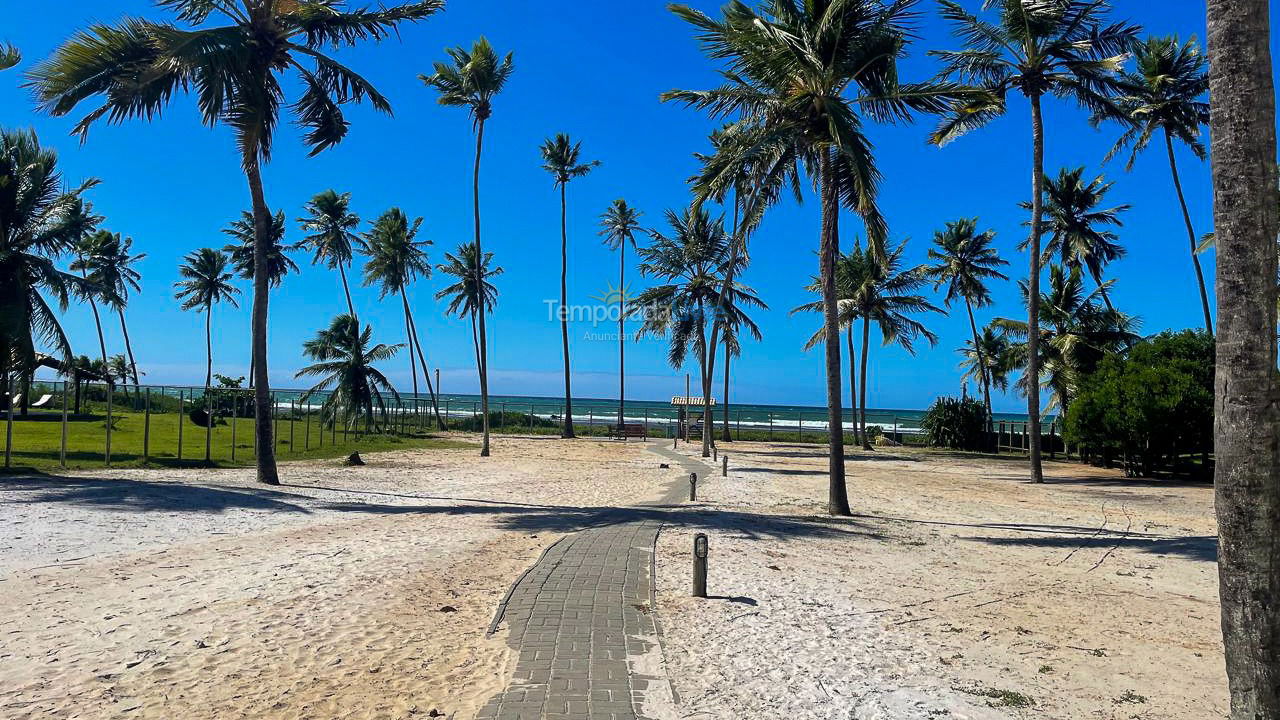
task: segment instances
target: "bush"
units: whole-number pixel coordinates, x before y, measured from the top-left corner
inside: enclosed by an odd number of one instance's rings
[[[983,402],[973,398],[958,399],[947,397],[939,397],[922,418],[921,425],[925,431],[927,444],[933,447],[942,447],[960,450],[984,450],[986,445],[987,413]]]
[[[1112,355],[1105,357],[1094,372],[1080,379],[1078,393],[1066,412],[1065,438],[1090,454],[1098,455],[1108,464],[1119,456],[1129,476],[1147,476],[1160,467],[1177,468],[1179,455],[1211,452],[1213,443],[1214,339],[1202,331],[1168,331],[1135,345],[1126,356]]]

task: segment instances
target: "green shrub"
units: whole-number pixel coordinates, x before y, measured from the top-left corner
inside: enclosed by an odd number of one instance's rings
[[[1204,332],[1187,330],[1179,332],[1167,331],[1133,346],[1126,356],[1112,355],[1105,357],[1094,372],[1080,379],[1078,391],[1066,414],[1065,439],[1109,463],[1118,456],[1123,462],[1129,476],[1147,476],[1160,467],[1177,467],[1179,455],[1211,452],[1213,443],[1214,339]]]
[[[921,421],[922,427],[925,431],[927,444],[933,447],[940,447],[961,450],[981,450],[985,448],[986,440],[987,412],[982,402],[973,398],[958,399],[944,396],[938,398],[926,412]]]

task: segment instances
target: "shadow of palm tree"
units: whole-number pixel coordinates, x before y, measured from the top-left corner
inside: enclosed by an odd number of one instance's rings
[[[958,538],[962,540],[986,543],[997,546],[1014,546],[1044,548],[1079,549],[1098,549],[1121,548],[1149,554],[1174,555],[1195,561],[1216,562],[1218,555],[1218,538],[1213,536],[1157,537],[1112,534],[1093,537],[985,537],[975,536]]]
[[[314,504],[314,499],[307,496],[267,489],[218,487],[182,482],[154,482],[114,478],[93,478],[32,475],[0,479],[0,502],[20,504],[61,503],[105,509],[141,512],[172,512],[217,513],[238,509],[308,514],[312,511],[304,505]]]

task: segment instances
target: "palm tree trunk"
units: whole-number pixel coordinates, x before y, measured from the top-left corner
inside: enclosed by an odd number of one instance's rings
[[[859,412],[862,429],[862,441],[864,450],[872,450],[867,423],[866,411],[867,405],[866,397],[867,391],[867,371],[869,348],[869,318],[863,316],[861,359],[860,364],[860,385],[859,390],[861,399]]]
[[[561,251],[562,267],[560,288],[561,294],[559,313],[561,321],[565,394],[565,408],[564,425],[561,436],[566,439],[575,437],[573,422],[568,329],[567,282],[567,210],[566,183],[560,183],[562,215],[561,227],[562,231],[562,246]]]
[[[126,347],[126,352],[129,360],[129,364],[135,389],[140,385],[138,373],[131,346],[131,342],[126,323],[123,311],[123,306],[117,309],[122,333]]]
[[[860,440],[858,416],[857,379],[857,370],[854,339],[855,320],[851,317],[846,333],[849,362],[850,394],[853,443],[859,446]]]
[[[212,375],[212,360],[211,337],[211,315],[212,303],[206,303],[206,343],[207,365],[205,388],[206,394],[211,385]]]
[[[620,254],[619,269],[619,302],[620,308],[619,331],[619,396],[618,431],[622,435],[622,427],[625,422],[624,408],[625,404],[625,327],[626,305],[625,282],[625,253],[627,238],[623,237],[619,243]]]
[[[338,268],[344,291],[349,313],[356,322],[357,329],[359,329],[359,324],[358,317],[355,312],[343,263],[339,262]]]
[[[1215,501],[1220,537],[1218,548],[1221,616],[1232,720],[1256,720],[1280,717],[1280,558],[1280,444],[1276,439],[1280,424],[1276,370],[1276,299],[1277,237],[1276,113],[1269,40],[1268,0],[1208,0],[1211,111],[1210,132],[1216,227],[1218,316],[1215,391]]]
[[[251,322],[255,410],[255,429],[257,453],[257,479],[261,484],[280,485],[275,460],[275,452],[273,436],[271,399],[267,363],[267,338],[269,282],[267,260],[270,241],[270,212],[266,203],[261,179],[259,161],[255,151],[251,150],[244,164],[252,199],[255,232],[252,318]]]
[[[1114,314],[1116,313],[1105,284],[1098,273],[1091,272],[1092,280],[1093,278],[1103,300],[1104,304],[1108,311]]]
[[[992,417],[993,413],[990,395],[990,379],[986,361],[979,338],[974,317],[972,303],[966,295],[965,299],[975,351],[978,359],[980,373],[980,379],[983,387],[984,401],[987,413],[987,420],[985,424],[986,433],[990,436],[993,421]]]
[[[707,337],[706,311],[703,301],[699,300],[698,307],[700,322],[700,374],[703,412],[702,417],[701,440],[702,446],[701,457],[711,457],[711,450],[713,430],[711,407],[711,381],[714,365],[715,351],[709,347]],[[718,330],[718,322],[713,328],[712,332],[713,340]]]
[[[820,277],[822,288],[825,340],[824,346],[826,366],[829,434],[829,485],[828,512],[833,515],[850,515],[845,475],[841,398],[841,374],[842,366],[839,343],[839,312],[836,285],[836,264],[839,252],[838,224],[839,202],[834,181],[833,160],[829,152],[824,151],[821,170],[822,223],[820,245]]]
[[[478,316],[478,365],[481,396],[482,421],[482,446],[480,455],[487,458],[490,454],[490,433],[488,395],[486,318],[487,309],[483,292],[483,254],[481,246],[480,175],[481,160],[484,132],[484,119],[477,121],[477,133],[473,177],[474,238],[476,253],[476,275],[477,291],[480,295],[476,312]]]
[[[1028,290],[1028,359],[1027,363],[1028,385],[1027,397],[1030,428],[1029,449],[1030,471],[1032,482],[1044,483],[1040,447],[1040,426],[1039,365],[1038,347],[1039,341],[1040,262],[1043,206],[1043,182],[1044,142],[1041,97],[1034,93],[1031,97],[1031,106],[1033,141],[1033,189]]]
[[[410,312],[408,317],[413,345],[417,352],[419,360],[426,382],[432,405],[434,415],[440,430],[447,430],[447,427],[440,413],[438,397],[434,384],[431,379],[431,373],[421,346],[420,339],[416,329],[416,322]]]
[[[1212,316],[1207,295],[1207,291],[1202,269],[1197,252],[1198,245],[1177,168],[1173,146],[1170,134],[1166,129],[1164,136],[1172,176],[1188,236],[1190,252],[1200,295],[1206,330],[1209,334],[1213,334]]]
[[[416,401],[418,394],[418,384],[416,362],[413,350],[413,335],[410,321],[409,308],[402,289],[401,293],[407,342],[406,343],[409,350],[408,354],[411,362],[411,373],[413,395]],[[424,374],[427,372],[425,366],[423,369]]]
[[[729,417],[730,366],[731,356],[729,342],[724,342],[724,364],[722,422],[722,440],[726,442],[732,442],[730,430]]]

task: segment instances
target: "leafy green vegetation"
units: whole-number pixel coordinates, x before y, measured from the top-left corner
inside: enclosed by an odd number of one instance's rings
[[[988,423],[987,411],[983,402],[973,398],[958,398],[939,397],[923,416],[921,423],[926,433],[926,442],[933,447],[946,448],[958,450],[983,450],[990,444],[985,431]]]

